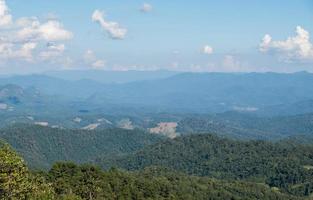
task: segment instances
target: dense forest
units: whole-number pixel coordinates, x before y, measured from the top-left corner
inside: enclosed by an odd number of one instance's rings
[[[290,142],[289,140],[274,143],[263,141],[237,141],[212,135],[194,135],[179,137],[173,140],[167,140],[145,148],[133,154],[119,157],[110,160],[106,159],[99,159],[98,162],[105,168],[114,166],[123,168],[129,170],[141,170],[147,167],[156,166],[166,167],[192,175],[213,177],[226,180],[243,180],[261,183],[265,183],[273,187],[276,187],[288,193],[303,196],[309,196],[313,191],[313,145],[302,145]]]
[[[166,169],[151,167],[139,172],[127,172],[114,169],[104,171],[97,167],[90,165],[77,165],[73,163],[56,163],[48,172],[33,172],[29,171],[22,158],[12,150],[10,146],[6,144],[1,144],[0,149],[0,199],[7,199],[56,200],[107,199],[152,199],[158,200],[163,199],[191,199],[199,200],[204,199],[218,199],[222,200],[227,199],[274,199],[281,200],[302,199],[302,198],[284,194],[275,189],[262,184],[248,182],[234,181],[223,181],[210,178],[204,178],[189,176]]]
[[[184,135],[188,134],[211,133],[228,136],[239,139],[252,139],[273,140],[277,140],[291,136],[300,135],[310,135],[313,131],[313,114],[311,113],[289,116],[275,116],[273,117],[259,116],[253,113],[231,112],[208,115],[190,115],[185,117],[178,121],[177,133],[178,132]]]
[[[26,195],[28,199],[174,199],[227,199],[296,199],[309,198],[313,193],[313,152],[312,137],[299,135],[278,141],[232,139],[228,137],[209,134],[194,134],[182,136],[172,139],[147,133],[139,129],[129,130],[115,128],[100,130],[82,130],[60,129],[40,126],[18,125],[5,128],[0,131],[0,138],[11,145],[1,144],[1,155],[0,192],[2,196],[12,192],[12,187],[22,187],[15,190],[21,190],[17,195]],[[4,178],[11,173],[17,178],[17,183],[12,182],[12,177]],[[21,197],[3,197],[3,199],[24,199]]]
[[[31,168],[44,169],[50,168],[53,163],[57,161],[63,161],[68,160],[80,163],[85,163],[93,160],[98,157],[109,155],[118,155],[133,152],[138,150],[145,146],[161,141],[162,137],[154,135],[138,130],[129,130],[114,128],[115,129],[95,130],[80,130],[60,129],[47,127],[26,125],[14,125],[0,130],[0,137],[14,147],[23,157]]]

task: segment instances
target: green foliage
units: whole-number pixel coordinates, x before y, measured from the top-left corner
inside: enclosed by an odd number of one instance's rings
[[[31,173],[32,193],[27,197],[31,200],[51,200],[56,198],[56,196],[53,188],[51,183],[48,183],[44,176],[43,177],[42,174]]]
[[[16,152],[7,144],[1,142],[0,147],[0,199],[17,200],[22,200],[26,199],[35,200],[49,200],[54,198],[54,192],[51,186],[47,184],[45,179],[41,176],[30,173],[22,158],[18,156]]]
[[[244,180],[262,183],[266,183],[273,187],[277,187],[283,190],[294,194],[306,196],[312,193],[313,174],[313,170],[303,167],[313,165],[313,146],[305,146],[284,142],[272,143],[264,141],[236,141],[211,135],[194,135],[190,136],[181,137],[156,144],[146,148],[134,154],[110,160],[98,161],[105,168],[116,166],[129,170],[140,170],[150,166],[161,166],[184,172],[191,175],[206,176],[229,180]]]
[[[303,135],[306,136],[310,136],[313,131],[313,113],[291,116],[262,117],[260,117],[254,114],[235,112],[226,112],[221,114],[209,115],[189,115],[179,121],[177,131],[184,135],[189,134],[211,133],[228,136],[233,138],[246,139],[278,140],[286,137]]]
[[[100,197],[103,190],[101,189],[102,173],[100,169],[96,167],[90,165],[86,165],[78,166],[73,163],[56,163],[49,172],[49,177],[53,184],[56,193],[60,195],[66,195],[70,194],[70,195],[74,194],[84,199],[94,198],[96,197]]]
[[[30,183],[30,179],[28,170],[22,159],[6,144],[1,144],[0,153],[0,199],[24,199],[32,192],[32,187]]]
[[[147,145],[161,141],[162,138],[156,135],[148,134],[139,130],[133,130],[113,129],[89,131],[85,130],[71,130],[57,129],[46,127],[21,125],[19,126],[12,126],[2,130],[0,130],[0,137],[9,143],[23,156],[30,168],[43,169],[49,169],[54,162],[61,161],[72,161],[80,163],[86,163],[91,161],[98,157],[105,157],[110,155],[114,155],[128,153],[136,151]]]
[[[106,199],[110,200],[119,199],[131,199],[142,200],[146,199],[165,200],[188,199],[192,200],[211,199],[290,199],[301,199],[296,197],[290,196],[271,189],[267,186],[254,183],[248,183],[237,181],[223,181],[207,178],[202,178],[189,176],[166,169],[156,168],[148,168],[142,171],[133,173],[125,172],[114,169],[107,171],[103,171],[94,166],[86,165],[78,166],[72,163],[56,163],[49,172],[47,176],[53,184],[56,194],[62,199]]]
[[[233,181],[225,181],[202,177],[189,176],[169,169],[154,167],[147,168],[142,171],[134,172],[126,172],[115,169],[107,171],[103,171],[99,168],[91,165],[78,165],[68,162],[61,162],[55,163],[49,172],[29,172],[22,159],[7,145],[3,145],[0,150],[1,176],[0,199],[17,200],[92,200],[114,200],[118,199],[125,200],[129,200],[133,199],[140,200],[169,200],[188,199],[193,200],[210,199],[214,200],[233,199],[269,199],[285,200],[302,199],[297,197],[282,193],[265,185],[251,182]]]

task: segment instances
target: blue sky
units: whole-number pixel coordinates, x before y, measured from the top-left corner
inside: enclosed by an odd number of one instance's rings
[[[26,25],[16,28],[17,20],[24,17],[33,17],[43,25],[52,19],[62,25],[61,29],[71,34],[52,39],[43,35],[38,35],[37,26],[31,32],[37,36],[20,41],[9,49],[2,53],[0,64],[0,73],[30,73],[51,70],[74,69],[131,70],[150,70],[161,69],[187,71],[271,71],[289,72],[305,70],[313,72],[313,55],[312,38],[304,42],[306,34],[313,33],[313,0],[240,0],[234,1],[228,0],[210,1],[196,0],[183,2],[176,0],[169,1],[161,0],[142,1],[132,0],[93,0],[89,1],[59,0],[48,1],[36,0],[1,0],[9,9],[3,17],[9,15],[13,18],[11,23],[1,28],[2,36],[17,34],[20,29],[30,28]],[[104,25],[99,23],[101,16],[92,22],[92,15],[96,10],[103,12]],[[32,43],[35,47],[28,51],[19,51],[25,43]],[[121,38],[114,38],[114,31],[128,30]],[[267,33],[272,39],[261,49],[262,40]],[[105,25],[112,22],[119,23],[117,27],[110,28]],[[144,4],[149,5],[150,9],[142,11]],[[210,47],[212,51],[207,52],[203,51],[206,46]],[[288,42],[287,37],[292,37]]]

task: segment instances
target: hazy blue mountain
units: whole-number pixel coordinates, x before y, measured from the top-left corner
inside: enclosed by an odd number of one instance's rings
[[[87,79],[103,83],[124,83],[137,81],[150,80],[154,80],[166,78],[177,74],[180,72],[168,71],[164,70],[150,71],[113,71],[91,70],[68,70],[66,71],[51,71],[43,73],[44,74],[52,77],[61,78],[61,79],[75,81],[80,80]]]
[[[30,88],[24,89],[21,87],[17,85],[11,84],[8,85],[0,86],[0,102],[5,103],[12,104],[29,103],[35,103],[40,101],[42,97],[40,91],[39,91],[34,88]]]
[[[260,116],[278,116],[295,115],[299,114],[312,113],[313,111],[313,100],[303,100],[305,101],[301,101],[289,104],[283,104],[270,106],[259,109],[256,113],[257,114]]]
[[[88,101],[98,104],[105,103],[111,103],[137,107],[155,107],[162,111],[177,112],[221,112],[229,110],[247,111],[249,112],[256,111],[261,108],[274,105],[285,104],[290,104],[301,101],[305,101],[313,99],[313,74],[302,72],[291,74],[263,73],[233,74],[221,73],[189,73],[179,74],[172,77],[160,80],[144,81],[114,85],[110,85],[110,87],[105,87],[90,97]]]
[[[310,112],[312,109],[311,103],[313,99],[313,74],[302,72],[290,74],[266,73],[245,73],[241,74],[229,73],[184,73],[160,79],[130,82],[118,84],[107,84],[88,79],[76,80],[65,80],[42,75],[36,75],[16,76],[4,78],[0,78],[0,85],[11,84],[16,84],[24,88],[32,87],[47,95],[66,98],[76,110],[98,110],[98,112],[107,113],[134,114],[141,113],[159,113],[163,112],[172,113],[215,113],[228,111],[232,110],[249,113],[259,113],[260,115],[271,116],[277,112],[286,115],[300,114]]]
[[[89,80],[69,81],[57,78],[47,76],[43,75],[26,75],[22,76],[12,76],[4,78],[0,78],[0,85],[9,84],[15,84],[24,87],[35,87],[43,93],[50,95],[59,95],[71,98],[74,100],[81,99],[85,98],[100,90],[102,88],[102,84]]]
[[[45,107],[49,108],[48,107],[53,105],[52,100],[53,98],[54,105],[58,105],[60,103],[58,98],[54,98],[43,94],[37,89],[33,87],[29,87],[25,88],[13,84],[9,84],[9,85],[0,86],[0,111],[3,115],[5,111],[6,112],[15,113],[18,111],[26,111],[27,109],[31,109],[35,111],[40,111],[40,108]]]

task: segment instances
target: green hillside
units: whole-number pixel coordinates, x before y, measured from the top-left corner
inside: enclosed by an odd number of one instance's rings
[[[220,135],[226,135],[234,138],[245,139],[279,140],[287,137],[301,135],[312,135],[313,131],[313,114],[311,113],[289,116],[261,117],[251,114],[236,112],[226,112],[221,114],[209,115],[189,115],[178,121],[177,131],[184,135],[187,134],[212,133]]]
[[[179,137],[173,140],[168,140],[145,148],[134,154],[117,158],[110,160],[99,160],[98,162],[105,168],[114,166],[121,167],[128,170],[140,170],[152,166],[159,166],[166,167],[192,175],[204,176],[208,176],[226,180],[244,180],[269,184],[270,186],[277,187],[289,193],[300,195],[310,195],[313,191],[313,169],[308,166],[313,166],[313,146],[303,146],[298,144],[287,142],[272,143],[263,141],[237,141],[219,137],[212,135],[194,135],[190,136]]]
[[[17,125],[0,130],[0,138],[1,138],[13,146],[25,159],[31,168],[49,168],[55,161],[74,161],[80,163],[86,163],[98,157],[107,155],[129,153],[138,150],[147,145],[152,144],[161,140],[161,137],[154,135],[148,134],[139,130],[108,129],[96,131],[80,130],[65,130],[39,126]]]
[[[211,199],[214,200],[223,200],[227,199],[232,200],[240,199],[255,200],[260,199],[269,200],[273,199],[280,200],[294,200],[302,198],[284,194],[276,190],[265,185],[260,184],[236,181],[223,181],[207,178],[203,178],[188,176],[168,170],[156,168],[148,168],[143,171],[133,173],[121,171],[114,169],[107,171],[102,171],[97,167],[89,165],[78,165],[71,163],[57,163],[47,172],[30,172],[22,159],[6,144],[0,144],[0,199],[13,199],[20,200],[24,199],[37,200],[89,200],[93,199],[98,200],[102,200],[107,199],[112,200],[119,199],[132,200],[130,199],[143,200],[147,199],[156,200],[174,200],[178,199],[203,200]]]

